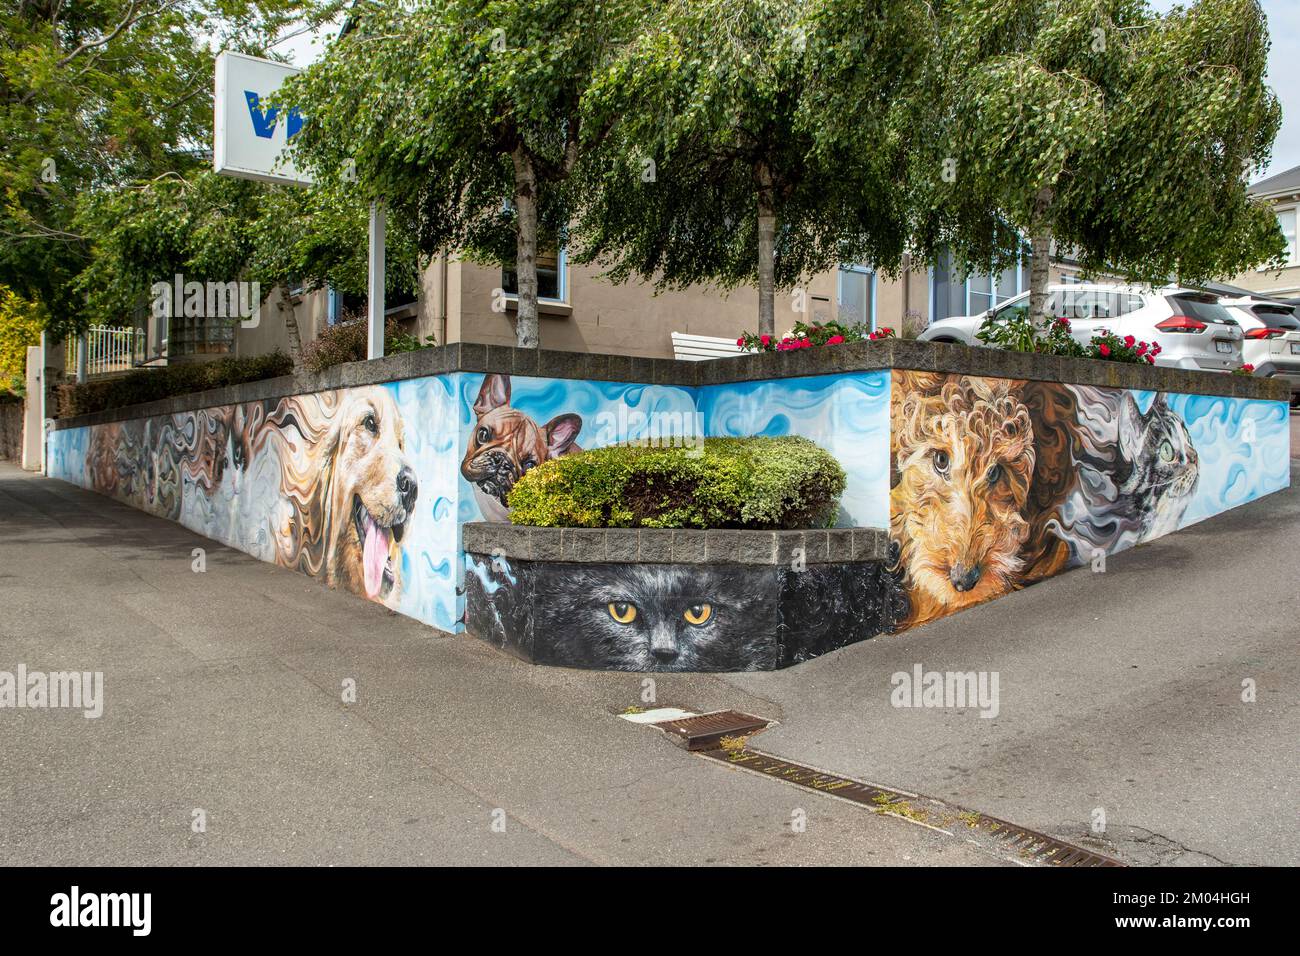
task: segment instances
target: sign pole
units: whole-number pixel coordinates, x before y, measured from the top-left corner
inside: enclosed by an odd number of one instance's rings
[[[385,309],[386,211],[381,202],[371,202],[369,213],[368,298],[368,359],[382,358],[384,354]]]

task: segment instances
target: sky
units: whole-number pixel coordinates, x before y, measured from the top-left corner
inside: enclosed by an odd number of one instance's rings
[[[1283,125],[1275,143],[1270,166],[1256,178],[1264,178],[1300,165],[1300,53],[1300,0],[1260,0],[1268,18],[1272,44],[1269,57],[1268,81],[1281,102],[1283,113]],[[338,30],[334,28],[319,36],[303,35],[287,39],[278,47],[295,65],[304,66],[320,56],[324,48],[323,36],[333,36]],[[1157,11],[1164,12],[1176,5],[1176,0],[1148,0]]]

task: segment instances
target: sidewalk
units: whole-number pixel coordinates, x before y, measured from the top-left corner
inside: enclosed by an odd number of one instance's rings
[[[71,711],[0,710],[0,864],[466,864],[958,864],[999,862],[940,834],[690,756],[653,731],[614,716],[640,700],[642,676],[539,669],[509,659],[471,638],[452,638],[289,571],[274,568],[102,497],[0,464],[0,669],[103,671],[106,707],[97,721]],[[706,708],[737,706],[775,717],[771,706],[714,677],[660,675],[659,702]],[[796,835],[788,824],[796,807],[807,811],[807,831]],[[207,548],[207,573],[191,571],[193,547]],[[356,680],[357,704],[341,703],[342,681]],[[207,833],[191,833],[192,811],[206,810]],[[505,813],[505,833],[492,832],[496,808]]]

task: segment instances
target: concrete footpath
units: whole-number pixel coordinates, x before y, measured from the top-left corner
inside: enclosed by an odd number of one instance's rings
[[[643,676],[531,668],[466,637],[450,637],[295,573],[275,568],[110,500],[0,463],[0,669],[103,671],[103,717],[58,710],[0,710],[0,864],[426,864],[996,864],[1004,861],[956,838],[689,755],[650,730],[615,716],[641,700]],[[658,703],[702,710],[734,707],[781,721],[753,741],[756,748],[880,784],[937,796],[1143,863],[1299,863],[1300,615],[1300,489],[1294,488],[1109,561],[1105,575],[1077,571],[913,632],[867,642],[786,671],[767,674],[656,676]],[[891,674],[923,669],[998,672],[999,714],[891,707]],[[206,572],[191,570],[194,547],[206,548]],[[1244,679],[1256,683],[1255,703],[1241,701]],[[799,810],[807,815],[805,832],[790,827]],[[356,703],[342,700],[355,681]]]

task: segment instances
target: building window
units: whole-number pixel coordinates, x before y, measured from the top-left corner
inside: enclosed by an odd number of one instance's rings
[[[1029,287],[1029,260],[1027,255],[1020,265],[1008,268],[997,275],[981,274],[963,275],[946,253],[936,263],[930,271],[930,323],[953,316],[978,314],[1016,297]]]
[[[971,275],[966,278],[967,306],[966,314],[972,315],[988,310],[1020,294],[1021,289],[1022,269],[1018,266],[1013,266],[996,275]]]
[[[539,248],[537,255],[538,300],[564,301],[567,293],[565,276],[566,268],[566,251],[562,248],[558,249],[552,248]],[[507,295],[518,296],[518,281],[513,261],[503,264],[502,275],[502,289]]]
[[[1279,226],[1286,241],[1287,250],[1286,255],[1286,262],[1290,265],[1300,264],[1297,247],[1297,208],[1291,208],[1277,211],[1277,217]]]
[[[849,325],[865,325],[875,330],[875,273],[870,267],[858,264],[842,265],[839,270],[838,293],[838,316],[841,323]]]

